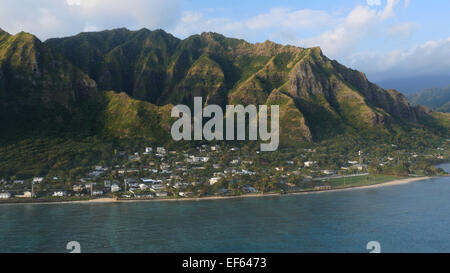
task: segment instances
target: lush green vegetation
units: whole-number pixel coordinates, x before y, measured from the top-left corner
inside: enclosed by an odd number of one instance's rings
[[[426,89],[420,92],[413,94],[408,95],[407,97],[410,102],[415,105],[424,105],[431,108],[441,112],[450,112],[450,86],[445,88],[436,88]]]
[[[171,175],[156,176],[150,172],[151,168],[161,169],[166,163],[173,171],[182,161],[188,171],[174,171],[177,180],[191,183],[186,191],[202,196],[226,192],[230,194],[244,193],[248,185],[260,192],[277,192],[311,188],[321,184],[311,178],[324,176],[323,171],[332,170],[343,176],[369,170],[375,182],[388,178],[383,176],[432,175],[442,173],[431,164],[449,158],[450,115],[410,106],[401,94],[392,90],[384,90],[369,82],[362,73],[347,68],[323,55],[319,47],[309,49],[280,45],[270,42],[251,44],[242,40],[228,38],[216,33],[205,33],[180,40],[163,31],[116,29],[41,42],[31,34],[23,33],[12,35],[0,31],[0,164],[0,176],[11,190],[30,189],[32,177],[44,177],[45,181],[36,190],[45,193],[60,189],[70,190],[81,181],[95,181],[99,185],[105,180],[123,182],[127,175],[118,175],[119,170],[133,169],[133,178],[151,177],[169,180]],[[172,105],[180,103],[191,105],[193,96],[202,96],[207,104],[280,104],[281,147],[277,153],[257,154],[258,142],[241,143],[235,142],[219,143],[222,152],[213,156],[197,151],[202,142],[176,143],[170,139]],[[213,186],[207,183],[216,171],[224,172],[229,168],[239,171],[249,170],[256,175],[226,176]],[[142,155],[143,148],[162,146],[177,153],[164,159]],[[211,160],[199,166],[186,165],[184,154],[211,156]],[[109,170],[98,177],[88,176],[96,165],[105,167]],[[349,166],[348,161],[359,161],[362,169]],[[255,163],[229,164],[234,159]],[[168,190],[173,196],[178,193],[171,185]],[[305,168],[306,161],[316,162],[313,166]],[[230,147],[240,147],[238,152],[229,152]],[[23,184],[10,184],[16,180],[25,180]],[[141,154],[138,161],[134,158],[136,152]],[[359,151],[363,152],[362,159],[357,156]]]

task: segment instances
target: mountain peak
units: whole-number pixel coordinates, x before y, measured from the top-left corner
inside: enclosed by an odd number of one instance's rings
[[[8,33],[1,28],[0,29],[0,35],[5,34],[10,34]]]

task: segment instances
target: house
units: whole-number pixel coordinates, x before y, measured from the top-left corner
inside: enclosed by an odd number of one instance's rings
[[[24,195],[16,195],[16,197],[21,198],[30,198],[32,197],[32,193],[30,191],[26,191],[22,194]]]
[[[241,174],[246,175],[256,175],[256,172],[249,171],[244,169],[242,169]]]
[[[134,155],[131,155],[128,157],[129,161],[139,161],[140,159],[139,153],[137,152],[135,152]]]
[[[111,181],[109,180],[105,180],[104,183],[104,187],[106,188],[110,188],[111,186]]]
[[[136,179],[132,178],[125,178],[124,180],[127,185],[131,187],[138,187],[139,185],[139,184]]]
[[[349,164],[354,165],[358,164],[358,161],[348,161]]]
[[[209,161],[209,157],[199,157],[199,161],[204,162],[208,162]]]
[[[257,190],[253,187],[249,186],[244,186],[243,188],[246,192],[251,193],[255,193],[256,191]]]
[[[144,183],[151,183],[153,184],[158,182],[159,181],[154,179],[148,178],[141,178],[140,180]]]
[[[97,166],[95,166],[94,169],[96,171],[106,171],[109,169],[107,167]]]
[[[152,153],[152,147],[146,147],[145,150],[145,154],[149,154]]]
[[[156,190],[160,190],[164,188],[164,185],[160,184],[155,184],[151,186],[151,189]]]
[[[316,186],[315,185],[314,190],[331,190],[332,189],[331,186]]]
[[[304,163],[305,168],[306,167],[310,167],[314,165],[315,163],[316,165],[316,161],[307,161],[305,162]]]
[[[211,151],[218,151],[219,150],[219,146],[212,146],[210,147]]]
[[[112,184],[111,187],[111,192],[116,192],[120,191],[120,188],[118,184]]]
[[[230,164],[235,165],[240,163],[240,160],[239,159],[235,159],[231,161]]]
[[[166,149],[163,147],[157,147],[157,148],[156,152],[161,155],[167,154],[166,153]]]
[[[64,197],[66,194],[66,192],[64,191],[55,191],[53,194],[54,197]]]
[[[139,184],[139,188],[142,190],[145,190],[149,188],[150,187],[145,184]]]
[[[103,191],[99,190],[93,190],[92,195],[95,196],[103,195],[105,193]]]
[[[219,177],[211,177],[209,181],[210,185],[214,185],[215,183],[219,182],[221,178]]]
[[[293,165],[294,165],[294,161],[290,160],[288,160],[287,159],[286,164]]]
[[[326,175],[332,175],[336,174],[336,171],[328,170],[322,170],[321,172]]]
[[[169,170],[171,166],[170,164],[166,163],[164,163],[164,162],[160,164],[160,169],[163,170]]]
[[[187,159],[186,157],[186,162],[191,163],[195,163],[199,162],[200,158],[192,155],[190,157],[189,155]]]
[[[87,175],[93,177],[97,177],[101,176],[104,172],[105,171],[101,171],[95,170],[91,172]]]
[[[23,185],[24,184],[24,180],[14,180],[13,183],[14,184],[16,185],[19,184]]]
[[[8,199],[12,197],[11,193],[7,192],[3,192],[1,193],[0,194],[0,199]]]
[[[356,164],[351,167],[354,169],[358,169],[356,170],[362,171],[364,168],[364,166],[360,164]]]
[[[177,194],[181,197],[188,197],[193,196],[193,193],[191,192],[180,192]]]
[[[158,197],[167,197],[168,195],[168,193],[164,191],[160,191],[162,192],[157,192],[154,194]]]
[[[138,194],[134,196],[137,198],[154,198],[154,195],[151,193],[146,193],[144,194]]]
[[[42,177],[34,177],[32,181],[34,183],[40,183],[45,179]]]
[[[83,186],[81,185],[73,185],[73,191],[76,192],[81,192],[83,190]]]

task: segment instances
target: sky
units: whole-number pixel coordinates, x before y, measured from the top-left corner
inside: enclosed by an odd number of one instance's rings
[[[431,1],[415,0],[300,0],[293,1],[239,0],[216,1],[212,0],[25,0],[0,0],[0,28],[13,34],[22,31],[30,32],[43,40],[54,37],[70,36],[85,31],[96,31],[124,27],[133,30],[144,28],[152,29],[163,29],[177,37],[181,38],[207,31],[214,31],[230,37],[241,38],[251,42],[263,42],[267,40],[304,47],[320,46],[325,55],[355,69],[362,71],[372,80],[380,80],[428,75],[450,75],[450,0],[435,0]]]

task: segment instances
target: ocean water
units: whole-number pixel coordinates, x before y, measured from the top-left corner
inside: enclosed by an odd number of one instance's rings
[[[70,240],[79,242],[82,252],[250,252],[365,252],[368,241],[380,242],[382,252],[450,252],[450,176],[401,185],[304,195],[187,202],[159,202],[92,204],[40,204],[0,205],[0,252],[70,252],[65,247]],[[450,163],[440,166],[450,170]]]

